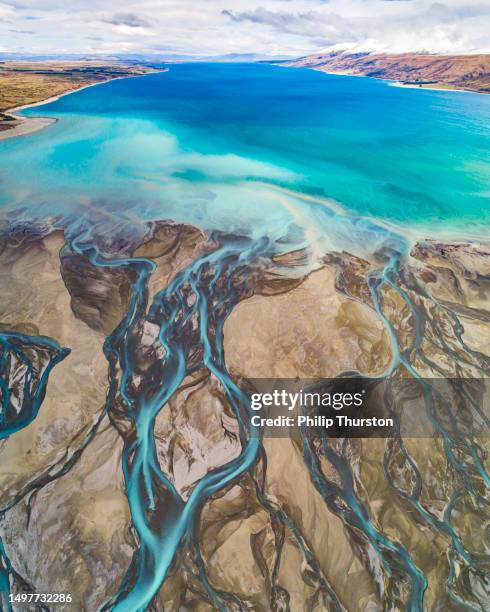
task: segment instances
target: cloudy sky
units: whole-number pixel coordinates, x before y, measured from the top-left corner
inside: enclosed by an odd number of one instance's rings
[[[0,52],[47,53],[141,53],[215,55],[231,53],[251,53],[295,56],[333,48],[403,52],[411,50],[437,52],[463,52],[490,51],[490,0],[445,0],[441,1],[417,0],[104,0],[0,0]]]

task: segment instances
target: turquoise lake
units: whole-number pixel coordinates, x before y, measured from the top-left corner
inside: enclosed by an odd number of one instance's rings
[[[57,117],[59,122],[34,134],[0,142],[1,206],[26,209],[35,216],[72,214],[90,207],[124,214],[135,220],[161,218],[194,222],[206,228],[279,235],[293,225],[307,231],[310,242],[329,233],[328,247],[354,241],[362,244],[366,227],[372,229],[371,222],[427,235],[448,232],[465,237],[486,234],[490,221],[490,95],[404,88],[374,79],[327,75],[316,71],[261,64],[217,64],[196,63],[171,65],[168,72],[118,80],[70,94],[44,106],[24,110],[24,115]]]

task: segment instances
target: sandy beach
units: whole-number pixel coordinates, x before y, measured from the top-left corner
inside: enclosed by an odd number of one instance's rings
[[[11,128],[4,130],[0,132],[0,141],[19,136],[27,135],[42,129],[56,122],[57,120],[53,118],[43,117],[36,117],[28,118],[12,115],[21,122],[18,123]]]

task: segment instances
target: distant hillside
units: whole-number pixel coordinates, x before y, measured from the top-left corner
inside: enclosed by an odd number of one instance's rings
[[[399,81],[404,84],[425,87],[434,87],[464,89],[482,92],[490,93],[490,54],[468,55],[437,55],[412,53],[396,54],[333,52],[326,54],[307,56],[286,64],[291,66],[308,67],[334,74],[344,74],[366,76]]]

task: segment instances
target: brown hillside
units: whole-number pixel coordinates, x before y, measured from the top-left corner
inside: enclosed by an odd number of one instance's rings
[[[472,90],[482,92],[490,92],[490,54],[468,55],[440,55],[409,53],[401,54],[355,53],[335,52],[329,54],[311,55],[292,62],[288,65],[308,67],[331,73],[359,75],[400,81],[405,84],[427,86],[447,87]]]

